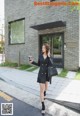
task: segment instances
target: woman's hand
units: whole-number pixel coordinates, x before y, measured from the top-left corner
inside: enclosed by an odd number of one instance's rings
[[[33,61],[33,60],[28,61],[30,62],[31,65]]]
[[[29,56],[29,62],[31,65],[33,61],[33,57],[31,56]]]
[[[50,57],[50,51],[48,51],[48,57]]]

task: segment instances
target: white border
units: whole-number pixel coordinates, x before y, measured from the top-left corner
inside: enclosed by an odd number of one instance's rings
[[[79,68],[80,66],[80,9],[79,11]]]

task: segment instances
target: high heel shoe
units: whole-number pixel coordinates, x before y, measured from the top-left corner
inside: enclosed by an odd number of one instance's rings
[[[41,111],[42,115],[45,115],[45,110],[43,110]]]
[[[41,112],[43,116],[45,113],[45,105],[43,101],[42,103],[42,111]]]
[[[44,101],[46,98],[46,91],[44,91]]]

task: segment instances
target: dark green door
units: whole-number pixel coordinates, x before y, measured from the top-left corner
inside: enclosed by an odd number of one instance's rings
[[[48,44],[49,42],[50,47],[50,51],[53,57],[54,64],[55,66],[60,68],[61,66],[63,69],[64,65],[64,34],[62,33],[57,33],[55,34],[41,35],[40,36],[40,50],[41,52],[41,48],[42,44],[47,42]]]

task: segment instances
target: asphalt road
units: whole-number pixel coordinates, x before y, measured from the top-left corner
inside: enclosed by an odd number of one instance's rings
[[[10,96],[7,94],[3,92],[3,95],[0,95],[0,104],[4,103],[8,104],[7,103],[13,104],[13,112],[13,116],[42,116],[41,111],[39,109],[35,108],[34,107],[19,100],[15,98]],[[2,105],[2,111],[1,108],[0,106],[0,116],[2,116],[1,113],[1,111],[4,115],[4,112],[6,116],[7,113],[7,112],[6,112],[8,108],[10,109],[8,111],[11,109],[12,109],[12,105],[11,108],[10,107],[7,106],[6,108],[5,104],[3,107]],[[51,115],[45,114],[45,116],[49,116]],[[8,112],[9,113],[7,114],[11,114],[11,112]],[[4,96],[4,94],[5,94],[5,95]],[[7,95],[8,95],[8,96],[7,97]],[[9,97],[10,97],[10,98],[9,99]],[[10,100],[10,101],[9,102],[9,100]],[[10,115],[8,115],[8,116],[9,116]]]

